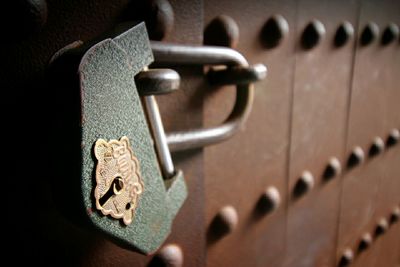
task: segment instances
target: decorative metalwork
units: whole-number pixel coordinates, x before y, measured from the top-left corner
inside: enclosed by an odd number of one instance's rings
[[[123,218],[123,222],[127,225],[132,222],[137,205],[139,196],[143,192],[144,188],[140,172],[139,163],[132,150],[128,137],[124,136],[119,140],[111,140],[108,142],[103,139],[98,139],[95,144],[94,151],[95,156],[98,161],[96,168],[96,187],[94,193],[96,201],[96,208],[101,211],[103,215],[110,215],[114,218],[119,219]]]

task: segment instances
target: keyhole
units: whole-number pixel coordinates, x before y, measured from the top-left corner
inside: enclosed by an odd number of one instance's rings
[[[109,188],[105,194],[99,199],[99,203],[102,207],[113,195],[116,195],[120,193],[123,188],[123,182],[122,178],[118,176],[112,182]]]

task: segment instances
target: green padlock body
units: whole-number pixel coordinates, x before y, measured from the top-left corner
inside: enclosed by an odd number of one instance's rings
[[[80,120],[79,134],[72,130],[72,140],[81,139],[79,154],[75,144],[71,145],[66,135],[52,136],[53,142],[61,142],[57,137],[63,136],[64,142],[57,146],[62,155],[58,161],[58,172],[65,170],[69,177],[57,182],[55,189],[56,198],[61,200],[60,208],[66,210],[67,216],[78,222],[94,227],[118,244],[145,254],[149,254],[157,250],[169,234],[173,220],[187,196],[187,189],[182,172],[178,171],[174,177],[165,182],[160,171],[153,143],[134,81],[134,76],[141,70],[152,62],[153,58],[145,26],[141,23],[113,39],[107,39],[87,48],[80,48],[75,52],[69,52],[73,61],[79,58],[78,78],[80,110],[71,110],[72,114],[79,112]],[[118,140],[123,136],[128,136],[132,149],[139,162],[144,189],[139,198],[132,224],[124,225],[120,220],[104,215],[96,209],[94,197],[96,159],[93,152],[94,144],[99,138],[107,140]],[[75,120],[64,114],[60,118],[66,118],[66,125],[60,124],[59,130],[66,129],[69,125],[77,131],[78,127],[71,125]],[[69,108],[64,106],[64,113]],[[79,180],[74,177],[78,174]]]

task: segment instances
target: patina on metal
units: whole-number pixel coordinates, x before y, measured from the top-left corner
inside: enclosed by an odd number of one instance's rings
[[[80,121],[74,121],[74,141],[64,148],[60,148],[59,154],[63,154],[63,149],[67,150],[80,142],[80,150],[75,150],[64,162],[69,162],[73,157],[76,171],[73,176],[66,177],[57,182],[62,185],[55,188],[60,210],[81,225],[101,232],[116,244],[146,254],[152,253],[160,247],[171,231],[172,223],[187,196],[187,190],[182,171],[176,170],[165,181],[160,167],[139,94],[133,77],[154,61],[145,27],[142,23],[113,38],[106,39],[94,44],[85,44],[60,56],[58,60],[70,56],[80,64],[77,71],[75,64],[71,68],[71,75],[77,75],[80,95],[79,106],[76,111]],[[62,75],[69,75],[66,71]]]

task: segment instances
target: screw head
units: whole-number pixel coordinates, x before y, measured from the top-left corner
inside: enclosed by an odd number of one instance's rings
[[[341,258],[340,258],[338,266],[340,267],[344,267],[348,266],[353,262],[354,258],[354,253],[352,249],[348,248],[346,248],[343,252]]]
[[[327,166],[323,174],[323,179],[325,180],[329,180],[341,174],[341,166],[340,162],[336,157],[332,157],[329,161]]]
[[[315,184],[313,175],[308,171],[304,171],[300,177],[299,178],[294,188],[293,194],[294,198],[298,198],[304,195],[311,190],[314,187],[314,183]]]
[[[370,233],[366,233],[364,234],[363,234],[360,240],[358,248],[358,252],[360,253],[368,249],[372,243],[373,240],[371,235]]]
[[[281,15],[277,14],[267,20],[262,29],[261,34],[261,41],[263,45],[267,48],[272,48],[276,47],[280,44],[282,43],[282,42],[288,34],[289,32],[289,25],[285,18]]]
[[[383,45],[387,45],[396,40],[399,38],[399,34],[400,32],[399,27],[395,24],[394,23],[390,23],[385,29],[383,32],[381,40],[381,44]]]
[[[303,32],[301,39],[301,43],[304,49],[309,49],[313,48],[318,45],[325,36],[326,32],[325,27],[319,20],[312,20],[306,27]]]
[[[354,148],[348,159],[347,163],[347,167],[350,169],[360,164],[364,161],[365,155],[364,157],[364,152],[361,147],[358,146]]]
[[[280,194],[277,188],[273,186],[269,186],[264,192],[261,197],[259,206],[261,211],[265,213],[269,213],[274,211],[277,210],[281,202],[281,199]]]
[[[385,218],[381,218],[381,220],[380,218],[375,229],[375,237],[378,237],[385,233],[387,231],[389,224],[388,226],[388,222]]]
[[[237,46],[239,39],[239,28],[237,24],[234,19],[228,16],[224,15],[220,15],[215,18],[209,23],[204,32],[204,44],[209,45],[213,45],[234,48]]]
[[[361,35],[360,42],[363,47],[372,43],[378,38],[379,34],[379,28],[377,24],[373,22],[368,22],[366,26],[364,28]]]
[[[384,151],[385,145],[384,141],[379,137],[375,137],[371,146],[369,150],[369,156],[372,157],[376,156],[380,154]]]
[[[354,35],[354,29],[351,23],[347,21],[344,21],[338,28],[335,35],[334,42],[335,46],[337,47],[341,47],[345,45]]]
[[[398,143],[398,142],[400,138],[400,133],[398,129],[392,129],[389,134],[387,139],[386,142],[387,147],[391,147]]]

